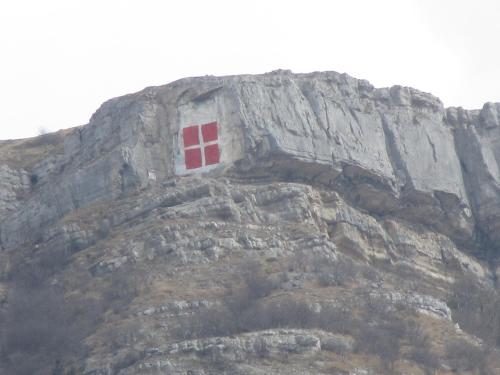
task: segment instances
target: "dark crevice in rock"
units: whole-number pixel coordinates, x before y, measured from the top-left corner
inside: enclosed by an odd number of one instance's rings
[[[401,155],[396,145],[395,135],[390,128],[387,121],[385,114],[379,111],[380,119],[381,117],[382,128],[384,132],[384,137],[386,144],[386,151],[395,174],[396,180],[399,186],[398,188],[410,188],[411,180],[408,171]]]
[[[427,135],[426,133],[427,139],[432,149],[433,157],[434,161],[437,162],[436,149],[435,145],[432,141],[428,133]]]

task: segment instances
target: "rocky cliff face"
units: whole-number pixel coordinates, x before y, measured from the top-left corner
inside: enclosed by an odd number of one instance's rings
[[[173,328],[178,318],[219,303],[241,259],[260,259],[276,278],[286,272],[277,289],[301,299],[305,296],[313,312],[343,301],[351,307],[371,296],[390,306],[400,303],[437,322],[441,330],[457,333],[449,307],[444,303],[456,275],[471,274],[491,286],[499,275],[495,261],[500,233],[500,104],[486,104],[481,111],[447,108],[434,96],[407,87],[375,88],[367,82],[333,72],[302,74],[280,71],[257,76],[208,77],[190,78],[105,102],[87,125],[32,140],[0,142],[0,268],[7,287],[17,265],[29,259],[41,259],[54,253],[67,255],[69,262],[50,276],[53,283],[62,283],[65,293],[82,296],[103,289],[113,274],[125,269],[147,281],[147,291],[135,295],[120,315],[108,317],[88,339],[94,350],[78,363],[85,374],[222,373],[216,366],[223,360],[234,364],[230,373],[317,373],[368,373],[375,370],[354,354],[333,372],[329,363],[353,351],[352,337],[329,333],[317,326],[310,330],[272,328],[230,337],[178,339]],[[347,258],[363,270],[342,288],[317,286],[318,260],[333,264]],[[111,349],[106,333],[112,330],[126,342],[118,349]],[[126,350],[142,354],[129,362],[122,360]],[[292,356],[289,367],[281,361],[285,354]],[[120,329],[133,323],[134,330],[125,334]],[[336,352],[334,360],[324,353]]]
[[[496,241],[498,215],[498,149],[500,104],[487,103],[481,111],[467,111],[460,108],[444,109],[439,99],[416,90],[397,86],[389,89],[375,89],[368,82],[335,73],[317,73],[301,75],[280,71],[261,76],[209,77],[186,79],[107,102],[95,113],[87,126],[75,129],[64,137],[64,153],[31,171],[38,176],[37,193],[28,199],[3,228],[2,241],[6,249],[20,244],[19,228],[40,227],[39,223],[55,221],[66,213],[97,201],[115,199],[128,191],[150,185],[153,172],[158,182],[174,177],[182,148],[181,129],[188,124],[219,121],[221,162],[212,172],[216,175],[259,177],[280,175],[321,184],[334,188],[360,207],[379,214],[406,216],[431,226],[455,239],[472,243],[476,236],[479,223],[484,236]],[[4,188],[3,207],[13,203],[11,196],[22,184],[23,169],[10,170],[7,163],[2,171]]]

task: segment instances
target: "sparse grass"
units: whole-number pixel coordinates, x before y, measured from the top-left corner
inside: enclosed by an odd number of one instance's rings
[[[69,133],[73,129],[67,129],[56,132],[44,134],[33,138],[13,140],[0,141],[0,164],[5,164],[12,168],[30,170],[39,162],[50,155],[55,155],[63,153],[64,136]]]

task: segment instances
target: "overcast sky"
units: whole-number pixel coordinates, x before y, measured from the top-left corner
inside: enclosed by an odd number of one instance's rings
[[[85,124],[103,101],[153,85],[161,85],[186,76],[262,73],[280,68],[300,72],[332,70],[367,79],[378,88],[398,84],[414,87],[440,97],[446,106],[462,106],[466,108],[481,108],[484,102],[500,100],[500,0],[455,1],[449,0],[302,0],[247,0],[177,0],[8,0],[0,2],[0,139],[35,136],[42,130],[49,131]]]

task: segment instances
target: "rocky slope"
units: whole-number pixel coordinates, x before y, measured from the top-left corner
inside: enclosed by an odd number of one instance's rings
[[[332,72],[301,74],[279,71],[257,76],[205,77],[185,79],[105,102],[87,125],[32,139],[0,142],[0,292],[6,312],[19,269],[28,264],[45,271],[39,282],[59,288],[68,301],[100,301],[101,307],[92,329],[82,338],[90,349],[63,363],[86,375],[123,374],[355,374],[389,373],[424,374],[429,365],[408,354],[411,340],[402,334],[396,338],[402,347],[385,368],[379,362],[390,356],[362,346],[362,334],[392,314],[408,316],[425,331],[438,362],[434,369],[444,374],[455,366],[445,354],[448,343],[462,339],[480,348],[487,339],[462,327],[450,303],[455,280],[472,276],[485,288],[494,291],[500,270],[497,260],[500,231],[500,104],[486,104],[481,111],[446,108],[433,96],[407,87],[375,88],[365,81]],[[231,298],[250,286],[248,268],[272,286],[248,299],[254,304],[240,308],[237,315],[263,317],[301,310],[300,318],[263,323],[242,319],[240,326],[211,332],[193,328],[197,318],[207,327],[234,320]],[[327,325],[342,318],[327,314],[333,307],[360,317],[350,328]],[[500,368],[489,354],[489,371],[500,374]],[[12,372],[16,367],[13,357],[7,357]],[[380,318],[371,325],[369,316]]]

